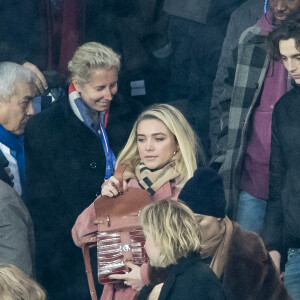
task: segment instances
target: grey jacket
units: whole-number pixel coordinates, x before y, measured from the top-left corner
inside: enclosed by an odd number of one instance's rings
[[[232,15],[229,22],[225,39],[223,43],[221,55],[219,61],[215,80],[214,80],[212,97],[211,102],[210,129],[210,137],[212,156],[213,156],[224,147],[218,143],[221,130],[221,123],[223,124],[228,122],[228,115],[222,114],[222,120],[221,117],[221,111],[219,103],[224,99],[231,97],[232,89],[232,85],[228,84],[226,78],[231,75],[231,77],[235,75],[229,74],[235,72],[236,62],[236,58],[233,57],[237,55],[238,42],[242,33],[249,27],[254,25],[263,14],[263,10],[264,0],[248,0],[236,10]]]
[[[30,215],[25,205],[19,196],[12,187],[0,180],[0,262],[11,264],[15,265],[32,278],[34,274],[34,259],[35,245],[33,225]]]
[[[249,129],[250,122],[250,118],[261,91],[270,59],[267,53],[267,36],[260,33],[262,31],[256,24],[245,31],[241,36],[238,47],[237,56],[232,52],[231,57],[235,67],[228,75],[223,94],[219,101],[220,108],[222,113],[221,118],[222,123],[217,155],[213,158],[213,162],[221,164],[219,172],[223,180],[225,194],[227,201],[227,213],[231,218],[235,219],[237,210],[241,170],[243,158],[247,143],[247,133]]]

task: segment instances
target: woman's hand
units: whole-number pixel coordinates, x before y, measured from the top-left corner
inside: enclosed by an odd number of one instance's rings
[[[113,176],[112,176],[102,184],[101,196],[102,195],[103,196],[113,197],[118,195],[121,185],[118,179]],[[128,185],[126,181],[124,179],[123,184],[123,190],[127,190],[128,189]]]
[[[280,274],[280,264],[281,256],[279,252],[275,250],[273,250],[269,252],[270,255],[276,268]]]
[[[132,270],[128,273],[124,274],[118,274],[110,275],[109,278],[114,279],[120,280],[124,280],[124,284],[128,286],[130,286],[137,291],[140,291],[142,288],[142,282],[140,272],[140,267],[130,262],[125,262],[126,266],[127,266]]]

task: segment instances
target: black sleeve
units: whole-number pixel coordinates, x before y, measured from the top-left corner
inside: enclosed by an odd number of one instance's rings
[[[2,152],[1,150],[0,152],[0,180],[1,180],[7,183],[12,186],[13,186],[13,183],[4,169],[4,168],[8,166],[9,162],[8,161]]]
[[[171,290],[170,290],[166,299],[187,300],[194,299],[217,300],[225,300],[225,294],[222,287],[221,283],[217,277],[209,267],[205,265],[199,266],[199,263],[196,263],[191,271],[188,271],[182,276],[179,275],[176,279]],[[166,287],[163,286],[161,294],[163,300],[166,295]],[[164,283],[168,286],[168,280]]]
[[[24,135],[25,161],[26,171],[25,190],[24,197],[30,211],[33,215],[32,216],[34,219],[34,210],[39,214],[43,213],[39,209],[39,202],[51,201],[49,199],[54,199],[59,192],[60,185],[56,184],[56,180],[51,168],[53,162],[52,162],[48,152],[49,146],[47,143],[47,137],[37,122],[31,122],[31,120],[27,123]]]
[[[278,132],[278,126],[280,126],[280,122],[278,118],[278,112],[276,105],[273,113],[272,124],[271,149],[269,172],[269,197],[265,217],[264,223],[263,238],[265,243],[268,250],[276,250],[281,252],[282,240],[282,226],[283,222],[282,199],[281,197],[283,188],[286,178],[286,171],[287,169],[284,161],[283,152],[281,146],[280,138]]]

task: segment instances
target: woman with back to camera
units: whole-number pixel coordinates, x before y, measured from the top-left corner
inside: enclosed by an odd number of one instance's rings
[[[196,161],[197,145],[195,134],[182,114],[175,108],[166,104],[154,105],[141,113],[134,125],[128,140],[125,146],[118,157],[117,164],[121,163],[127,165],[123,178],[125,179],[124,187],[128,186],[146,189],[151,195],[152,201],[156,202],[166,198],[177,200],[179,192],[187,180],[192,177],[197,165]],[[113,275],[112,278],[123,280],[128,287],[105,284],[101,300],[122,299],[124,300],[133,299],[137,291],[141,289],[143,285],[148,282],[147,273],[147,266],[143,265],[141,268],[130,263],[126,264],[133,270],[127,274],[121,275]],[[80,247],[82,237],[90,232],[95,232],[97,228],[94,223],[95,217],[94,203],[92,203],[78,218],[72,230],[72,234],[75,244]],[[102,195],[112,197],[118,194],[117,189],[120,184],[116,178],[113,176],[103,184],[102,191]],[[200,156],[204,159],[203,151],[199,151]],[[147,177],[147,183],[143,180]]]
[[[145,286],[137,297],[138,300],[157,299],[164,300],[168,299],[177,300],[203,299],[208,300],[224,300],[225,298],[220,281],[211,269],[201,261],[200,250],[200,241],[198,237],[198,222],[193,212],[185,205],[179,201],[172,201],[168,199],[155,203],[151,203],[144,208],[141,213],[140,219],[146,239],[145,248],[150,260],[149,275],[151,284]]]
[[[223,186],[222,179],[218,173],[210,168],[201,168],[196,170],[193,177],[187,181],[178,198],[185,202],[194,212],[199,223],[198,228],[198,234],[201,244],[200,254],[203,259],[211,268],[220,280],[227,300],[291,300],[277,271],[260,237],[254,232],[241,230],[238,224],[230,220],[225,214],[226,208],[226,201]]]

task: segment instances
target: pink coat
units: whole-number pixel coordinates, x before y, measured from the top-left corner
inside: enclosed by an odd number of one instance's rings
[[[78,217],[72,229],[72,235],[74,242],[76,246],[81,247],[81,238],[89,233],[95,232],[97,231],[97,227],[94,223],[96,216],[95,214],[94,203],[93,203],[83,211]],[[102,295],[100,300],[132,300],[136,294],[135,290],[129,287],[120,289],[115,286],[111,284],[105,284]],[[155,202],[168,198],[173,200],[177,200],[181,189],[176,187],[174,182],[167,182],[152,196],[152,200]],[[141,275],[142,281],[144,285],[150,283],[147,274],[147,266],[145,263],[141,268]],[[131,179],[128,184],[129,188],[130,187],[140,188],[136,179]]]

